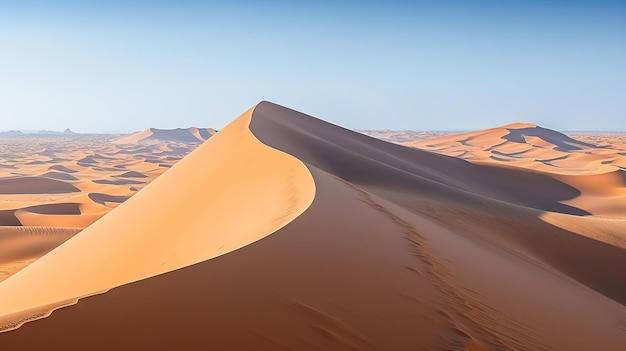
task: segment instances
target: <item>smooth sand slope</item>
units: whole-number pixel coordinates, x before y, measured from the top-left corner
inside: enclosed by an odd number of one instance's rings
[[[0,226],[0,246],[2,249],[0,252],[0,281],[4,280],[18,271],[22,269],[61,244],[79,232],[81,229],[72,228],[32,227],[6,227]]]
[[[626,283],[620,268],[626,266],[624,220],[594,216],[582,204],[565,203],[585,193],[551,173],[493,164],[481,164],[376,140],[265,101],[245,114],[117,209],[40,259],[0,284],[0,311],[3,324],[12,329],[22,321],[82,295],[111,289],[0,335],[0,345],[10,348],[123,349],[316,350],[621,350],[626,343]],[[214,249],[227,240],[241,249],[207,260],[224,252]],[[559,227],[544,219],[553,215],[553,222],[574,220],[568,229]],[[206,165],[207,158],[221,160],[218,171]],[[212,179],[205,167],[223,175]],[[262,147],[255,138],[272,148]]]

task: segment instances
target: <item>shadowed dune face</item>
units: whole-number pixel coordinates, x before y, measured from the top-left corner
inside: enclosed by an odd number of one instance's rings
[[[524,183],[529,174],[517,170],[536,171],[551,182],[556,181],[574,189],[570,197],[558,199],[561,205],[570,209],[566,211],[544,206],[541,209],[557,212],[582,215],[592,215],[608,218],[626,218],[626,189],[623,180],[626,174],[624,152],[626,138],[622,135],[592,136],[578,135],[583,141],[576,140],[560,133],[536,126],[519,124],[482,131],[452,135],[426,141],[409,142],[407,145],[461,158],[477,164],[494,166],[496,172],[509,172],[507,178],[521,178]],[[546,188],[536,187],[529,188],[529,192],[551,192],[554,186]]]
[[[87,195],[89,196],[89,198],[93,201],[103,205],[107,202],[114,203],[121,203],[125,201],[130,197],[126,196],[117,196],[100,193],[91,193]]]
[[[256,130],[272,129],[274,135],[278,135],[272,144],[282,149],[289,147],[289,152],[300,159],[309,160],[315,166],[356,184],[375,184],[385,187],[402,189],[420,184],[424,191],[429,191],[436,195],[442,192],[461,191],[473,193],[512,203],[537,209],[579,215],[589,214],[584,210],[563,204],[562,201],[569,200],[580,196],[580,191],[546,174],[524,170],[477,165],[455,158],[419,150],[414,150],[372,139],[309,117],[305,118],[282,119],[283,109],[275,106],[273,110],[269,107],[256,113],[266,119]],[[321,129],[325,132],[307,135],[305,131]]]
[[[61,172],[70,173],[75,173],[78,171],[70,169],[62,165],[55,165],[49,167],[49,170],[56,170]]]
[[[49,316],[0,335],[0,344],[15,348],[138,349],[371,350],[620,350],[626,342],[626,287],[619,267],[626,266],[626,225],[623,220],[596,217],[569,201],[618,192],[622,179],[619,173],[602,178],[611,188],[579,184],[580,178],[489,164],[473,164],[463,160],[386,143],[351,132],[278,105],[262,102],[113,212],[0,285],[0,301],[12,301],[11,306],[0,304],[0,318],[8,329],[40,316],[53,307],[35,309],[47,301],[36,293],[44,285],[57,300],[77,298],[75,287],[66,290],[65,283],[72,281],[113,290],[80,300],[77,305],[56,310]],[[189,266],[181,263],[195,254],[204,257],[224,240],[256,228],[264,220],[285,222],[275,233],[234,251]],[[79,256],[86,269],[74,278],[76,265],[62,259],[77,251],[89,251],[89,257]],[[181,269],[172,270],[169,260],[156,270],[155,255],[180,255]],[[284,167],[296,158],[309,177],[307,182],[292,182],[294,169]],[[143,272],[148,267],[154,276],[117,287],[121,277]],[[214,178],[205,176],[206,159],[216,160],[216,170],[225,176]],[[487,140],[507,134],[499,131],[484,138],[464,141],[487,147]],[[66,273],[58,279],[45,278],[53,267]],[[115,251],[117,260],[93,258],[95,251],[103,256]],[[290,212],[305,198],[312,200],[302,211]],[[165,191],[176,189],[168,203],[159,203]],[[178,218],[175,227],[161,220],[169,215]],[[283,202],[287,206],[268,214],[268,208]],[[132,257],[133,266],[123,265],[124,257]],[[263,152],[259,141],[275,150]],[[142,249],[125,253],[127,247]],[[270,160],[278,152],[281,160]]]
[[[0,282],[10,276],[61,244],[79,232],[81,229],[69,228],[29,227],[6,227],[0,226],[0,246],[2,249],[0,252]]]
[[[19,226],[22,224],[21,223],[15,215],[15,210],[1,210],[0,213],[0,223],[2,223],[2,226]]]
[[[580,150],[587,148],[594,148],[598,146],[591,144],[578,141],[558,132],[536,126],[533,126],[528,128],[507,128],[509,133],[501,137],[505,140],[517,143],[532,143],[533,138],[543,141],[550,145],[553,145],[555,150],[569,152],[569,151]]]
[[[509,209],[506,218],[525,213],[518,221],[530,221],[528,213],[534,213],[536,218],[542,211],[578,215],[590,214],[584,210],[561,204],[562,201],[581,198],[581,192],[550,174],[486,165],[474,165],[459,159],[389,144],[360,135],[277,105],[267,104],[257,108],[252,126],[260,140],[291,154],[312,165],[356,185],[366,187],[376,194],[412,210],[419,208],[419,198],[427,197],[447,207],[458,205],[463,208],[483,207],[482,212],[489,213],[507,212],[500,209]],[[595,277],[604,277],[598,287],[612,284],[611,295],[626,304],[626,285],[616,284],[621,273],[614,269],[616,261],[626,265],[626,255],[623,249],[608,245],[605,249],[610,256],[592,274],[588,274],[589,266],[579,270],[581,279],[591,280]],[[623,175],[619,173],[613,185],[607,181],[607,176],[603,175],[599,186],[626,191]],[[520,230],[515,239],[537,244],[532,249],[540,249],[542,237],[527,241],[528,234]],[[596,245],[593,241],[582,239],[581,249]],[[626,217],[625,209],[618,205],[618,211],[622,218]],[[560,176],[574,184],[576,176]],[[576,262],[576,255],[571,255],[566,265]],[[589,250],[589,260],[596,258],[595,250]],[[268,133],[272,138],[264,138],[262,133]],[[562,255],[555,245],[555,255]],[[407,193],[414,196],[401,197]],[[546,230],[554,230],[547,225]],[[499,222],[494,218],[493,224]]]
[[[52,194],[78,192],[81,191],[71,184],[53,179],[42,177],[12,177],[8,178],[0,178],[0,194]]]
[[[57,204],[39,205],[27,207],[21,210],[38,214],[62,214],[79,215],[80,213],[79,207],[77,203],[63,203],[61,204]]]
[[[74,181],[79,179],[74,176],[70,174],[62,172],[56,172],[52,171],[43,174],[42,177],[45,177],[59,180],[70,181]]]
[[[130,171],[119,175],[116,177],[133,178],[146,178],[149,177],[142,173],[134,171]]]

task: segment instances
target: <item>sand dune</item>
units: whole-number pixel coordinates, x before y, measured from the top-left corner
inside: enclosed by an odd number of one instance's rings
[[[68,183],[44,177],[9,177],[7,178],[0,178],[0,194],[40,194],[42,193],[47,194],[68,193],[81,191],[79,189]]]
[[[123,137],[112,142],[116,144],[131,144],[144,143],[156,141],[162,141],[188,143],[201,142],[206,140],[216,133],[215,129],[208,128],[202,129],[194,127],[184,129],[180,128],[174,129],[162,129],[152,128]]]
[[[269,234],[283,226],[305,209],[312,202],[314,187],[310,174],[299,161],[285,154],[265,146],[256,140],[247,128],[251,112],[247,112],[225,128],[222,133],[193,152],[170,171],[150,184],[147,190],[139,193],[116,210],[6,281],[0,289],[12,303],[1,311],[6,325],[15,323],[14,319],[21,320],[66,304],[71,300],[193,264],[237,249]],[[109,256],[94,255],[93,252],[115,252],[115,259],[111,260]],[[240,164],[234,168],[222,166],[232,164],[233,160]],[[63,277],[54,277],[54,271],[63,271]],[[137,251],[143,251],[141,261],[137,261]],[[223,186],[227,180],[233,183],[230,187]],[[79,266],[71,262],[81,261]],[[237,219],[246,218],[245,223]],[[151,249],[144,249],[147,243]],[[98,271],[98,275],[89,274]]]
[[[73,228],[33,227],[16,227],[0,226],[0,247],[2,247],[0,254],[0,282],[23,268],[78,233],[81,229]]]
[[[125,349],[384,350],[621,350],[626,343],[626,287],[620,267],[626,266],[626,222],[622,198],[626,184],[619,168],[606,172],[567,170],[565,159],[558,173],[540,161],[534,169],[523,168],[516,158],[535,149],[568,154],[599,149],[534,126],[517,125],[440,140],[425,148],[462,151],[471,161],[375,140],[266,101],[251,109],[112,212],[0,284],[0,303],[1,345],[11,348]],[[485,153],[506,159],[490,161]]]
[[[146,178],[148,177],[144,174],[136,171],[128,171],[117,176],[117,177],[132,178]]]
[[[66,167],[62,165],[55,165],[50,167],[49,166],[49,170],[55,170],[67,173],[74,173],[78,171],[74,170],[73,170]]]
[[[41,176],[44,177],[60,180],[70,181],[79,180],[76,177],[64,172],[59,172],[52,171],[45,173]]]
[[[0,147],[0,226],[33,225],[50,225],[62,227],[86,227],[107,213],[120,203],[113,201],[98,202],[88,194],[97,193],[127,199],[166,170],[199,145],[199,143],[176,143],[155,141],[147,145],[123,145],[110,143],[115,136],[107,135],[42,135],[14,135],[3,135]],[[38,214],[25,209],[32,206],[47,205],[55,206],[70,203],[79,204],[80,213],[58,213]],[[199,135],[205,135],[202,131],[198,130]]]
[[[122,203],[128,199],[130,197],[126,196],[119,196],[111,195],[100,193],[90,193],[88,195],[91,200],[100,204],[113,203]]]
[[[461,158],[476,163],[489,163],[506,164],[510,166],[535,169],[545,172],[564,174],[593,174],[606,173],[617,170],[625,170],[626,158],[626,135],[595,136],[575,135],[579,140],[558,132],[534,125],[519,123],[496,128],[473,132],[449,135],[427,140],[410,141],[402,144]]]
[[[570,187],[579,194],[568,199],[559,200],[561,204],[574,207],[589,214],[609,218],[626,218],[626,170],[623,166],[626,160],[622,154],[625,149],[618,141],[617,137],[608,144],[606,139],[592,138],[577,140],[558,132],[528,124],[514,124],[498,128],[446,136],[429,140],[405,143],[407,145],[465,159],[474,163],[536,170]],[[528,191],[542,191],[537,187]]]

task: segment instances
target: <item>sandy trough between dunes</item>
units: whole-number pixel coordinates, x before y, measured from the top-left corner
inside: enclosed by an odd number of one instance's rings
[[[583,204],[572,200],[587,196],[607,196],[570,174],[563,178],[552,173],[493,164],[474,164],[460,159],[374,140],[278,105],[264,102],[257,105],[132,198],[75,237],[0,284],[0,301],[16,301],[0,307],[0,317],[9,327],[81,295],[114,288],[107,292],[80,300],[77,305],[55,310],[51,315],[0,335],[0,345],[10,348],[50,348],[108,350],[164,349],[277,350],[621,350],[626,343],[626,287],[620,267],[626,267],[625,225],[623,219],[595,217]],[[218,245],[225,244],[235,251],[222,255]],[[40,293],[43,286],[52,289],[52,299]],[[68,272],[68,276],[49,277],[52,272]],[[616,182],[609,193],[618,195],[620,187]]]

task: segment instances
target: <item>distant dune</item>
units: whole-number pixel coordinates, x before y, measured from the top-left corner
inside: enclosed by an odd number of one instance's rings
[[[0,226],[24,226],[87,227],[123,202],[118,200],[129,198],[202,143],[185,143],[154,140],[148,143],[126,144],[112,144],[113,135],[89,135],[75,134],[64,137],[34,133],[13,137],[0,136],[0,203]],[[33,212],[32,208],[38,209],[42,206],[56,211]],[[103,200],[103,196],[116,201]]]
[[[78,192],[79,189],[68,183],[54,179],[53,177],[8,177],[4,178],[0,178],[0,194],[20,194],[45,193],[49,194],[64,193]]]
[[[466,133],[449,135],[432,139],[407,142],[403,144],[439,153],[462,158],[477,163],[494,163],[515,167],[535,169],[552,173],[569,174],[595,174],[626,170],[626,135],[622,135],[622,141],[606,143],[608,139],[592,139],[600,145],[575,139],[564,134],[535,125],[518,123],[501,127]]]
[[[437,152],[393,144],[362,135],[272,103],[263,102],[253,107],[118,207],[47,254],[0,283],[0,344],[9,349],[134,350],[138,349],[233,350],[621,350],[626,343],[626,285],[622,267],[626,267],[626,180],[621,169],[587,169],[584,173],[568,171],[564,161],[559,172],[543,166],[530,169],[483,156],[494,151],[509,154],[532,152],[558,155],[599,150],[594,146],[533,125],[514,125],[442,139],[424,146]],[[466,147],[469,161],[441,153],[460,153]],[[94,201],[106,203],[117,199],[96,195]]]
[[[216,133],[215,129],[209,128],[202,129],[202,128],[191,127],[186,129],[179,128],[175,129],[162,129],[152,128],[126,136],[120,138],[114,141],[115,144],[130,144],[143,143],[155,141],[162,141],[186,143],[201,142],[206,140]]]
[[[34,261],[61,244],[79,232],[81,229],[73,228],[33,227],[8,227],[0,226],[0,246],[2,249],[0,252],[0,282]]]

